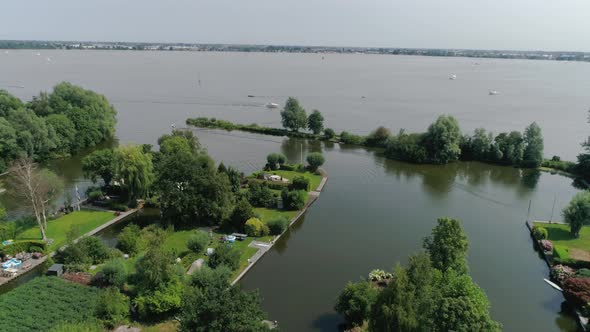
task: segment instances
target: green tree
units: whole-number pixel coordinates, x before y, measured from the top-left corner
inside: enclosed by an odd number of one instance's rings
[[[324,131],[324,134],[327,139],[331,139],[335,137],[335,135],[336,135],[334,130],[330,128],[326,128]]]
[[[104,184],[108,186],[115,175],[115,154],[113,150],[109,149],[103,149],[95,151],[82,159],[82,168],[84,175],[94,183],[97,183],[98,178],[102,178]]]
[[[113,286],[122,289],[127,281],[128,275],[127,269],[125,263],[121,258],[118,258],[107,261],[104,265],[102,271],[102,277],[100,281],[101,282],[107,285]]]
[[[0,89],[0,117],[6,117],[11,110],[15,110],[23,108],[23,104],[20,99],[10,94],[8,91]]]
[[[567,207],[564,208],[563,213],[564,218],[565,222],[570,225],[570,231],[573,236],[578,237],[582,226],[590,224],[590,191],[583,191],[575,195],[570,202]]]
[[[274,206],[276,201],[274,196],[272,192],[268,187],[267,183],[252,182],[249,184],[249,188],[247,196],[248,200],[253,206],[258,207],[270,207]]]
[[[256,218],[251,218],[247,220],[245,224],[244,229],[247,235],[255,237],[259,237],[268,235],[270,231],[267,225],[263,223],[260,219]]]
[[[311,114],[309,116],[307,120],[307,128],[311,131],[316,135],[320,134],[324,128],[323,122],[324,118],[320,111],[316,110],[313,110]]]
[[[187,245],[188,249],[198,254],[202,253],[205,248],[206,248],[210,241],[210,238],[208,233],[204,231],[200,230],[197,230],[196,232],[189,237],[187,241]]]
[[[267,157],[267,164],[270,169],[275,169],[273,170],[279,169],[279,154],[277,153],[270,153]]]
[[[376,129],[370,133],[366,140],[365,144],[369,146],[384,147],[386,146],[388,140],[391,136],[391,131],[388,129],[382,126],[381,126]]]
[[[49,129],[44,118],[39,117],[30,110],[26,109],[19,109],[17,110],[11,110],[6,118],[16,132],[17,139],[17,143],[25,155],[36,160],[42,160],[50,157],[52,151],[55,149],[57,137],[53,129]]]
[[[321,153],[315,152],[311,152],[313,153],[308,154],[306,158],[307,162],[309,166],[312,171],[316,171],[319,167],[323,165],[325,161],[324,157]]]
[[[467,266],[466,259],[468,247],[468,241],[459,220],[448,218],[438,218],[437,225],[432,231],[432,235],[424,239],[424,248],[429,252],[432,262],[433,267],[444,272],[448,270],[454,270],[459,273],[467,273]]]
[[[371,306],[375,303],[378,293],[378,292],[368,281],[360,281],[362,282],[353,283],[349,282],[340,294],[334,309],[337,312],[344,316],[348,323],[354,326],[358,326],[362,325],[364,321],[368,319],[371,310]]]
[[[18,143],[18,138],[16,130],[13,127],[4,117],[0,117],[0,171],[3,171],[7,169],[13,160],[20,156],[24,156],[26,154],[21,148]]]
[[[397,135],[390,138],[386,145],[385,155],[389,158],[404,161],[418,163],[423,163],[427,161],[427,152],[423,144],[425,134],[407,134],[402,128]]]
[[[73,150],[76,145],[76,129],[74,125],[66,115],[62,114],[52,114],[46,118],[46,122],[48,127],[52,129],[55,133],[56,137],[55,145],[55,153],[57,154],[66,156],[73,152]]]
[[[216,268],[220,266],[226,266],[232,270],[236,270],[239,266],[240,254],[238,250],[229,245],[221,244],[215,249],[214,253],[210,256],[209,260],[209,264],[212,268]]]
[[[523,154],[523,165],[527,167],[539,167],[543,161],[543,154],[544,146],[542,134],[541,129],[535,121],[525,129],[524,136],[524,140],[525,148]]]
[[[292,97],[289,97],[281,114],[282,120],[282,124],[284,128],[297,132],[301,129],[306,127],[307,123],[307,116],[305,111],[299,104],[298,100]]]
[[[115,174],[123,186],[127,190],[129,197],[129,201],[132,202],[136,199],[146,197],[151,186],[154,180],[154,172],[151,154],[144,152],[140,146],[133,146],[129,145],[120,147],[115,150]]]
[[[438,117],[434,123],[430,125],[424,139],[424,144],[430,161],[437,164],[446,164],[446,163],[458,160],[461,152],[460,148],[461,134],[458,122],[454,117],[442,115]]]
[[[180,331],[187,332],[214,332],[237,331],[251,331],[256,332],[269,331],[263,322],[266,317],[260,307],[260,300],[257,293],[243,291],[237,286],[229,286],[229,280],[230,271],[220,268],[213,270],[204,268],[194,274],[190,284],[183,297],[180,318]]]
[[[492,133],[487,133],[485,129],[481,128],[476,128],[474,134],[471,139],[470,149],[474,159],[477,160],[486,160],[489,158],[493,141]]]
[[[157,158],[157,172],[155,187],[160,196],[161,209],[164,220],[177,224],[219,224],[228,219],[232,212],[235,202],[235,197],[227,174],[218,172],[212,159],[203,151],[172,151],[160,154]]]
[[[246,198],[241,198],[237,203],[234,209],[230,218],[230,223],[233,229],[239,232],[243,231],[245,222],[254,216],[254,211],[252,206]]]
[[[141,231],[139,226],[135,224],[130,224],[125,227],[122,230],[117,236],[117,248],[123,252],[133,256],[140,252],[145,246],[145,242],[141,236],[140,231]]]
[[[434,327],[433,331],[501,331],[501,327],[499,323],[493,321],[489,313],[490,304],[488,298],[481,288],[474,283],[469,275],[461,274],[451,270],[443,274],[436,274],[435,286],[437,290],[436,303],[436,310],[432,310],[430,318]]]
[[[173,263],[173,259],[172,255],[156,245],[152,244],[145,254],[138,259],[135,264],[136,273],[135,274],[135,280],[137,288],[145,291],[165,288],[163,287],[175,278],[175,272],[172,265]]]
[[[110,287],[101,291],[98,297],[96,308],[96,317],[102,321],[107,327],[112,328],[127,321],[129,314],[129,308],[130,302],[128,297],[120,293],[118,289],[113,287]]]

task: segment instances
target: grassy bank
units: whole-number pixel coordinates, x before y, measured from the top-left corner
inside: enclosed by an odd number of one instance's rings
[[[66,241],[66,234],[72,227],[76,227],[78,229],[80,236],[104,224],[115,217],[112,212],[102,211],[83,210],[81,211],[76,211],[53,220],[48,221],[46,235],[48,239],[53,239],[53,243],[48,247],[50,251],[52,251],[64,245]],[[38,226],[34,226],[17,235],[17,240],[41,240],[41,235]]]
[[[581,260],[588,260],[590,257],[590,226],[584,226],[580,231],[580,236],[577,238],[571,235],[569,225],[565,224],[552,224],[535,222],[534,225],[545,228],[548,233],[548,240],[552,242],[560,258],[564,259],[571,258]]]

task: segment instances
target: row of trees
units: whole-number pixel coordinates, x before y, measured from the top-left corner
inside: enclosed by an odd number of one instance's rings
[[[458,220],[447,218],[440,218],[431,235],[424,240],[424,252],[410,257],[408,267],[396,266],[391,276],[383,273],[384,280],[373,281],[369,280],[347,284],[338,298],[335,309],[346,318],[347,322],[353,326],[367,326],[372,331],[500,331],[501,325],[490,317],[489,310],[490,304],[483,290],[476,285],[469,275],[466,259],[468,246],[468,241]]]
[[[51,158],[67,156],[87,147],[93,146],[113,136],[116,122],[116,112],[105,97],[96,93],[68,83],[61,83],[56,85],[51,93],[42,92],[39,96],[35,96],[32,101],[24,103],[4,90],[0,90],[0,171],[6,170],[14,159],[29,157],[37,162]]]
[[[444,164],[459,160],[474,160],[527,167],[539,167],[543,161],[543,139],[540,127],[534,122],[526,128],[523,134],[515,130],[509,133],[501,133],[496,136],[482,128],[476,129],[473,135],[462,135],[458,122],[454,117],[443,115],[438,118],[428,129],[426,133],[406,133],[402,128],[398,135],[390,136],[385,128],[380,128],[375,131],[363,142],[367,145],[386,147],[385,153],[389,158],[418,163],[425,163]]]
[[[314,110],[308,117],[304,108],[299,104],[298,100],[292,97],[289,97],[284,107],[283,111],[281,111],[282,124],[284,128],[297,132],[301,129],[308,129],[318,136],[324,129],[324,123],[323,125],[324,118],[320,111]]]

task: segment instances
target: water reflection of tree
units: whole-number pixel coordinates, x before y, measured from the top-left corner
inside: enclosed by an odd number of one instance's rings
[[[458,185],[457,180],[465,182],[472,187],[479,187],[483,186],[487,183],[492,182],[496,185],[502,185],[509,188],[517,190],[519,194],[529,194],[537,186],[540,176],[540,172],[532,170],[522,170],[515,168],[488,164],[477,162],[460,162],[443,165],[423,165],[406,163],[387,159],[381,156],[375,155],[375,163],[383,165],[386,173],[397,178],[404,178],[408,180],[416,177],[421,179],[426,192],[436,197],[444,197],[453,187]]]
[[[305,215],[303,215],[299,220],[282,235],[278,242],[276,242],[273,248],[277,251],[280,255],[284,253],[288,247],[288,244],[289,240],[293,233],[295,233],[299,230],[300,230],[305,220]]]
[[[310,140],[295,138],[287,138],[282,141],[281,146],[281,151],[287,158],[291,162],[295,162],[299,163],[301,159],[302,150],[303,152],[303,158],[305,158],[306,154],[312,152],[323,152],[323,142],[315,140]]]

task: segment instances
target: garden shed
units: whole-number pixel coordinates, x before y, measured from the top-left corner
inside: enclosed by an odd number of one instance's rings
[[[46,275],[51,276],[61,276],[63,273],[64,267],[63,269],[63,264],[54,264],[47,270]]]

